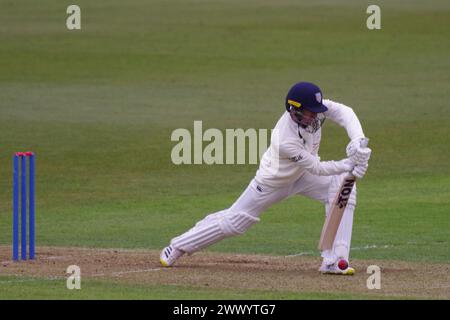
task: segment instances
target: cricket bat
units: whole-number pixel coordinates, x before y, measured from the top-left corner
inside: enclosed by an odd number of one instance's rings
[[[324,224],[321,235],[318,248],[322,251],[327,250],[331,250],[342,218],[345,209],[351,193],[356,182],[356,179],[350,172],[344,179],[338,191],[331,207],[330,206],[330,211]],[[360,147],[363,148],[367,147],[368,143],[368,139],[366,138],[361,141]]]

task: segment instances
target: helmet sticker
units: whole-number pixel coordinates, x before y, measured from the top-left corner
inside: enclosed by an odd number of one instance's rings
[[[316,93],[315,95],[317,102],[322,103],[322,96],[320,92]]]
[[[288,100],[288,103],[293,106],[297,108],[301,107],[301,103],[293,100]]]

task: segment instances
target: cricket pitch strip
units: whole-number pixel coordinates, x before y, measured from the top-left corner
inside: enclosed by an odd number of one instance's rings
[[[0,276],[26,277],[61,280],[63,286],[69,276],[66,272],[68,266],[75,265],[80,266],[82,279],[92,279],[104,281],[141,285],[157,285],[188,286],[194,288],[209,288],[222,289],[317,293],[340,293],[359,294],[363,297],[377,299],[411,298],[416,299],[450,299],[450,266],[446,264],[438,264],[381,260],[352,260],[352,265],[356,270],[356,274],[352,276],[323,275],[318,272],[321,258],[304,256],[296,257],[200,252],[190,256],[183,256],[173,268],[163,268],[159,263],[159,250],[104,249],[65,247],[37,247],[36,252],[36,259],[31,261],[11,262],[11,246],[0,246]],[[378,265],[381,269],[381,289],[368,289],[366,284],[369,275],[366,271],[369,265]]]

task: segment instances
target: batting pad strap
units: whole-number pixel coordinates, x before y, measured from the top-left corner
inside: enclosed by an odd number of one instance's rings
[[[254,224],[260,221],[260,219],[252,216],[244,212],[230,212],[219,222],[221,228],[223,232],[226,236],[231,236],[238,235],[242,234]]]
[[[203,226],[206,225],[211,224],[220,220],[228,213],[228,209],[225,209],[208,215],[202,220],[196,223],[195,227],[193,228],[198,228]]]
[[[355,184],[349,198],[347,205],[347,207],[351,206],[352,208],[356,207],[356,202],[357,188],[356,184]]]

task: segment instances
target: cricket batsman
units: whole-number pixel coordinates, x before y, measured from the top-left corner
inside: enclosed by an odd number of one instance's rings
[[[322,98],[322,93],[319,87],[309,82],[298,82],[290,89],[285,100],[285,111],[277,123],[271,137],[271,144],[262,157],[259,168],[247,188],[230,208],[207,215],[207,216],[188,231],[172,239],[169,245],[162,250],[160,257],[161,264],[166,267],[172,266],[184,253],[191,254],[229,237],[243,234],[254,224],[260,221],[260,215],[273,204],[293,195],[301,195],[323,202],[327,216],[330,211],[330,207],[345,176],[350,173],[358,179],[363,178],[367,170],[371,152],[369,148],[361,146],[361,140],[365,138],[360,122],[353,110],[348,106]],[[352,190],[339,225],[332,248],[321,252],[323,260],[319,269],[321,273],[351,275],[356,271],[348,264],[349,258],[354,212],[356,204],[356,185]],[[318,154],[321,138],[321,128],[326,118],[336,123],[345,129],[350,141],[346,149],[347,158],[337,161],[321,161]],[[342,269],[341,260],[346,261]]]

